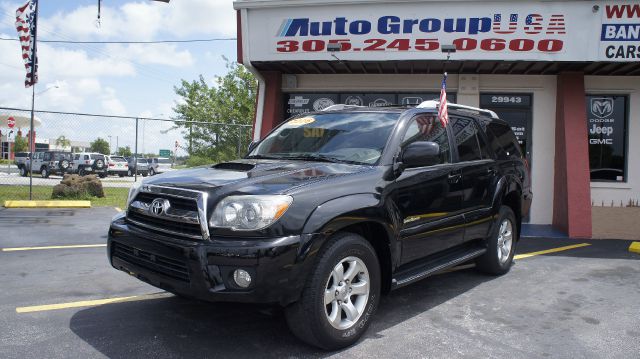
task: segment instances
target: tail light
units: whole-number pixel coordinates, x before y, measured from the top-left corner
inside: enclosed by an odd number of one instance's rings
[[[110,162],[109,167],[114,167],[115,166],[112,162],[111,164]]]
[[[90,161],[89,160],[85,160],[85,164],[90,164]]]
[[[124,164],[124,167],[128,168],[128,164]]]

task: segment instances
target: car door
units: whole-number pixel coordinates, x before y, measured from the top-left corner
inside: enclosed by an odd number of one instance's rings
[[[41,166],[43,153],[41,152],[37,152],[33,157],[31,163],[31,171],[34,171],[39,172],[39,170]]]
[[[465,235],[464,240],[468,241],[476,239],[485,238],[491,225],[491,210],[494,192],[497,187],[499,168],[483,134],[475,120],[467,117],[452,116],[451,127],[458,156],[458,160],[462,170],[462,206],[465,218]]]
[[[402,245],[402,253],[401,264],[408,263],[455,245],[463,236],[464,217],[461,213],[461,191],[458,185],[462,177],[458,174],[459,166],[452,162],[448,132],[433,115],[419,115],[412,119],[403,138],[401,148],[415,141],[431,141],[439,144],[441,151],[441,160],[439,164],[424,167],[410,168],[405,168],[394,184],[392,197],[401,215],[401,224],[400,237]]]

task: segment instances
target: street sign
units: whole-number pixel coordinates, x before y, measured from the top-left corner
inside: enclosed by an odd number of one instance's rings
[[[12,117],[8,117],[7,121],[8,127],[12,129],[13,127],[14,129],[15,123],[15,119]]]
[[[171,151],[167,149],[160,149],[159,152],[159,156],[162,157],[170,157],[171,155]]]

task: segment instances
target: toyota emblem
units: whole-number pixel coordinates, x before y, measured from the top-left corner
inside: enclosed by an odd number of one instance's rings
[[[166,213],[170,206],[170,204],[168,200],[161,198],[157,198],[152,201],[152,202],[149,208],[149,212],[155,216],[159,216],[165,213]]]

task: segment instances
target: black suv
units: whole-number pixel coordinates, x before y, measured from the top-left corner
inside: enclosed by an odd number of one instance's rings
[[[293,333],[305,342],[328,350],[352,345],[367,328],[379,302],[381,294],[406,285],[453,266],[473,260],[480,271],[494,275],[504,274],[510,269],[523,218],[528,215],[532,196],[527,166],[511,128],[490,111],[456,105],[449,105],[450,124],[444,128],[437,117],[437,102],[428,101],[415,108],[373,108],[338,105],[288,120],[251,148],[246,158],[206,167],[171,172],[148,179],[130,191],[126,213],[113,218],[108,237],[108,255],[113,266],[155,286],[179,295],[213,301],[272,303],[285,307],[286,318]]]

